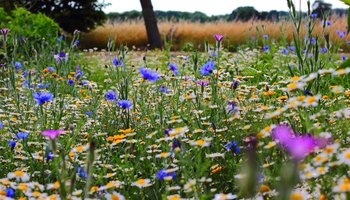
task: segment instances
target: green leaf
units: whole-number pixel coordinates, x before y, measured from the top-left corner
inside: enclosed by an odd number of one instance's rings
[[[350,6],[350,0],[339,0],[341,1]]]
[[[343,63],[342,62],[339,66],[339,68],[345,68],[350,67],[350,59],[345,60]]]

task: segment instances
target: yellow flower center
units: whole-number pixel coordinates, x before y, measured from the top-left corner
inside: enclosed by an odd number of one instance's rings
[[[14,172],[15,176],[20,177],[24,176],[24,172],[22,171],[16,171]]]
[[[196,144],[201,146],[204,145],[205,141],[201,139],[199,140],[198,141],[197,139]]]
[[[137,184],[141,185],[145,184],[145,179],[139,179],[137,182]]]
[[[350,152],[348,152],[345,154],[345,158],[350,159]]]
[[[291,193],[290,200],[302,200],[303,198],[302,194],[298,193],[293,193],[292,195]]]
[[[119,199],[118,195],[113,194],[111,198],[113,200],[119,200]]]

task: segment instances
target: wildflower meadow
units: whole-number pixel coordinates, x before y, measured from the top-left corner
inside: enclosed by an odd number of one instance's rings
[[[319,19],[309,12],[306,16],[299,14],[289,0],[293,40],[277,40],[263,32],[239,47],[237,53],[226,50],[224,43],[226,37],[218,29],[211,42],[205,42],[205,52],[193,48],[182,51],[173,52],[169,41],[163,50],[139,51],[109,41],[104,51],[83,51],[79,49],[80,31],[75,31],[71,38],[49,35],[41,39],[22,38],[16,31],[1,26],[0,38],[0,199],[150,199],[154,200],[205,199],[290,199],[294,200],[311,199],[350,199],[350,119],[350,65],[346,65],[347,55],[339,48],[350,43],[346,40],[348,28],[335,29],[327,18]],[[321,27],[322,31],[314,31],[315,26]]]

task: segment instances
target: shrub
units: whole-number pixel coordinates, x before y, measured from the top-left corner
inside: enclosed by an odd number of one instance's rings
[[[11,32],[15,33],[20,36],[27,38],[35,39],[50,38],[56,38],[59,28],[58,24],[48,17],[42,13],[34,14],[28,11],[23,8],[18,8],[12,11],[9,16],[1,7],[0,9],[0,26],[8,28],[12,31]]]

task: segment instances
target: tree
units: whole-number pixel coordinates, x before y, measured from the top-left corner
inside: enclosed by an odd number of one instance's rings
[[[318,14],[316,15],[320,18],[322,18],[329,14],[332,9],[332,4],[326,3],[322,0],[317,0],[313,3],[312,7],[313,9],[312,13],[314,14]]]
[[[140,0],[142,8],[142,12],[146,28],[147,33],[148,41],[151,46],[151,48],[161,48],[162,46],[161,38],[160,35],[155,14],[153,8],[151,1],[152,0]]]
[[[70,33],[77,29],[85,32],[89,31],[93,29],[97,26],[103,24],[107,18],[105,14],[102,10],[102,8],[107,5],[103,3],[98,3],[98,0],[10,0],[0,0],[0,7],[4,7],[6,11],[10,11],[18,7],[22,7],[26,8],[29,12],[37,13],[41,12],[53,19],[59,24],[62,29]]]
[[[239,7],[232,12],[229,17],[229,20],[236,20],[247,21],[251,19],[259,16],[259,12],[253,7],[248,6],[246,7]]]

